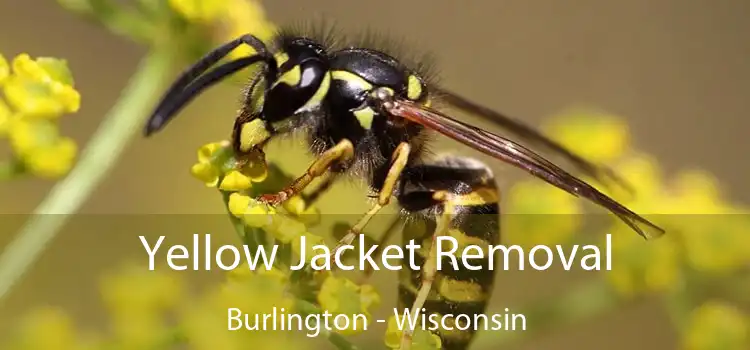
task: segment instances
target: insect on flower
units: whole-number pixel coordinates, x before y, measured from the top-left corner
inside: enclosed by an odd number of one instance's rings
[[[261,195],[258,200],[275,206],[304,191],[314,179],[330,174],[329,181],[335,181],[341,174],[366,178],[378,200],[341,240],[339,246],[351,244],[372,217],[395,198],[405,213],[421,216],[434,229],[421,239],[454,234],[495,245],[499,240],[499,194],[492,172],[480,161],[463,156],[451,155],[429,159],[424,150],[427,132],[434,131],[523,170],[573,195],[585,198],[607,209],[645,238],[661,236],[663,230],[545,158],[516,142],[457,120],[432,106],[440,102],[495,122],[513,135],[564,157],[585,174],[597,180],[611,179],[623,183],[611,171],[587,161],[522,123],[473,102],[433,83],[432,76],[423,64],[411,64],[366,39],[350,45],[337,45],[331,31],[282,29],[269,47],[253,35],[244,35],[213,50],[188,69],[175,81],[153,113],[145,128],[146,136],[159,131],[188,103],[208,87],[248,66],[260,64],[261,68],[244,93],[244,102],[234,125],[232,139],[234,151],[239,155],[261,152],[268,141],[280,136],[300,132],[308,136],[310,150],[317,158],[305,173],[280,192]],[[411,307],[413,314],[425,307],[426,312],[444,314],[461,310],[468,314],[479,314],[485,310],[495,278],[489,268],[480,271],[460,270],[436,271],[436,246],[418,258],[423,269],[405,275],[399,286],[400,304]],[[439,332],[444,349],[466,349],[474,334]],[[427,298],[438,275],[453,288],[475,291],[472,295],[452,301],[449,288],[440,288],[441,299]],[[230,52],[241,45],[251,46],[255,54],[225,62],[208,71]],[[404,330],[400,349],[410,349],[413,330]],[[472,265],[487,265],[487,256]]]

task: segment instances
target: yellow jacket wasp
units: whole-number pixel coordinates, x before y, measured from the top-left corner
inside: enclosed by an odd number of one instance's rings
[[[308,136],[310,150],[317,158],[305,173],[280,192],[263,195],[260,200],[276,205],[301,192],[316,178],[328,173],[355,175],[367,179],[378,200],[338,245],[351,244],[371,218],[394,197],[405,212],[423,216],[434,230],[422,239],[451,234],[497,244],[499,240],[499,194],[491,171],[481,162],[462,156],[447,156],[426,160],[424,149],[426,132],[434,131],[523,170],[573,195],[585,198],[609,210],[646,239],[661,236],[663,230],[531,150],[511,140],[459,121],[431,106],[437,101],[494,121],[519,137],[565,157],[587,175],[598,180],[608,177],[618,180],[609,170],[589,163],[548,138],[521,123],[430,83],[428,73],[405,64],[382,50],[363,45],[337,47],[324,37],[287,30],[279,32],[271,48],[252,35],[244,35],[213,50],[184,72],[169,89],[145,126],[147,136],[161,129],[189,102],[207,88],[240,70],[257,63],[262,63],[260,72],[245,91],[244,102],[233,128],[232,141],[235,152],[240,155],[261,150],[267,141],[278,136],[301,131]],[[433,246],[420,257],[421,270],[408,272],[399,285],[400,304],[411,307],[412,314],[424,307],[428,314],[445,314],[461,310],[470,315],[484,312],[494,280],[493,272],[461,270],[436,272],[435,250]],[[473,336],[471,332],[440,332],[444,349],[466,349]],[[209,69],[241,44],[255,49],[255,54],[230,61]],[[405,329],[401,349],[410,348],[412,331]],[[452,290],[474,290],[471,294],[453,298]],[[479,223],[466,219],[475,214],[483,219]]]

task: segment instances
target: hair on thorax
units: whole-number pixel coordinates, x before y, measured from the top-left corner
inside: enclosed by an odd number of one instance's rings
[[[403,67],[421,77],[428,86],[436,84],[439,80],[435,56],[427,50],[419,49],[415,43],[409,42],[402,36],[396,36],[371,27],[354,33],[346,33],[330,18],[318,17],[312,20],[308,19],[291,23],[280,27],[277,32],[272,49],[277,50],[281,48],[292,39],[302,37],[312,39],[318,43],[328,52],[355,47],[372,49],[390,56],[400,63]]]

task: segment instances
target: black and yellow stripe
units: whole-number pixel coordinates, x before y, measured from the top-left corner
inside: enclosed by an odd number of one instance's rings
[[[455,239],[460,246],[456,252],[459,266],[455,269],[450,258],[444,257],[439,271],[435,274],[431,289],[423,306],[426,314],[451,315],[465,314],[472,320],[485,312],[495,279],[494,270],[490,268],[488,254],[480,259],[467,260],[473,266],[483,266],[481,270],[470,270],[462,266],[460,253],[463,247],[470,244],[485,247],[498,244],[500,237],[500,221],[499,193],[492,179],[492,174],[484,168],[460,168],[461,162],[424,166],[422,171],[413,171],[405,177],[404,192],[401,199],[403,204],[417,205],[420,200],[425,203],[428,196],[433,198],[432,204],[421,204],[423,214],[432,214],[425,220],[410,220],[405,228],[403,238],[405,243],[413,239],[421,245],[415,257],[415,265],[425,267],[435,234],[447,235]],[[411,308],[417,299],[420,287],[424,285],[423,270],[403,269],[400,276],[399,291],[399,309]],[[466,349],[473,338],[476,329],[483,325],[474,325],[468,330],[443,330],[438,331],[443,343],[443,349],[456,350]],[[440,217],[446,215],[449,210],[451,218],[446,231],[438,234]],[[446,319],[449,327],[453,319]],[[417,185],[422,188],[409,188]]]

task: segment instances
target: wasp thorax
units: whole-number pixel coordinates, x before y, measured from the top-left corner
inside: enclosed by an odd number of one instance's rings
[[[297,38],[283,43],[280,52],[275,55],[278,67],[278,74],[266,92],[263,109],[263,118],[271,123],[286,119],[294,114],[314,109],[319,106],[328,91],[330,84],[329,63],[322,48],[317,43],[304,38]]]

